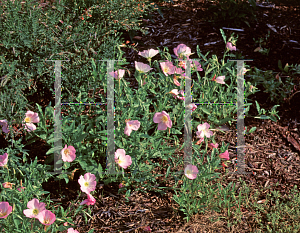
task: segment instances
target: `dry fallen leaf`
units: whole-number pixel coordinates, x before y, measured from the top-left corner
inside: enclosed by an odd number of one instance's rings
[[[258,47],[253,51],[256,52],[257,52],[261,50],[261,49],[262,48]]]

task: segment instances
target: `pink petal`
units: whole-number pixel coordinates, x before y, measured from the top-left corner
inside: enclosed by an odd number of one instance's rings
[[[198,169],[195,165],[189,164],[188,164],[185,169],[184,172],[187,178],[191,179],[195,179],[196,178],[198,173]]]
[[[152,69],[154,68],[150,68],[150,66],[141,62],[136,62],[135,60],[135,67],[139,72],[144,73],[145,73],[151,70]]]
[[[224,153],[219,154],[219,157],[224,159],[229,160],[230,159],[229,154],[227,149]]]
[[[132,128],[126,125],[125,129],[124,130],[124,134],[127,134],[125,135],[130,136],[131,132],[132,132]],[[126,124],[128,124],[127,122]]]

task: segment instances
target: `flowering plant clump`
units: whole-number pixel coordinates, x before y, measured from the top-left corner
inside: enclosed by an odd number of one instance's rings
[[[134,61],[135,76],[140,87],[134,92],[123,78],[131,72],[123,66],[123,61],[119,63],[108,72],[101,66],[97,66],[94,60],[105,60],[94,49],[96,44],[91,42],[87,46],[95,57],[90,58],[86,48],[74,48],[76,52],[83,51],[86,60],[92,61],[92,75],[84,74],[82,66],[76,76],[85,78],[74,79],[68,72],[61,88],[63,99],[67,93],[71,94],[61,107],[61,117],[57,114],[51,104],[42,107],[38,103],[34,106],[26,102],[15,104],[5,97],[9,111],[1,111],[1,133],[5,135],[7,148],[0,148],[0,163],[2,186],[0,209],[1,226],[5,232],[14,232],[18,229],[27,232],[79,232],[67,225],[73,225],[74,213],[81,211],[86,219],[91,217],[91,210],[97,203],[97,181],[101,180],[106,185],[111,182],[117,182],[121,191],[126,191],[126,197],[131,196],[131,190],[139,191],[148,190],[164,194],[167,187],[160,187],[159,180],[162,175],[166,183],[175,183],[173,200],[179,205],[187,220],[194,214],[203,210],[216,200],[216,190],[220,186],[207,188],[207,183],[221,175],[215,171],[224,165],[223,160],[230,161],[228,145],[215,141],[214,126],[236,121],[236,107],[228,106],[221,108],[211,105],[196,106],[200,103],[237,102],[236,79],[237,72],[233,63],[225,61],[225,57],[237,50],[235,38],[227,39],[221,30],[225,45],[225,52],[222,62],[215,56],[208,58],[200,53],[199,46],[197,48],[198,59],[189,58],[194,54],[188,46],[182,43],[172,48],[177,60],[173,62],[167,50],[152,49],[139,51],[138,55],[147,59],[146,63]],[[43,190],[42,184],[48,181],[57,165],[61,165],[62,174],[57,174],[56,179],[67,183],[74,180],[76,170],[81,172],[78,181],[78,192],[83,192],[83,197],[78,195],[81,200],[66,210],[44,195],[50,193]],[[40,152],[48,157],[41,162],[37,157],[30,161],[31,155],[23,148],[22,139],[29,145],[34,142],[38,142],[38,137],[50,148],[46,153]],[[191,129],[186,130],[191,133],[192,153],[187,159],[188,163],[177,153],[182,149],[183,132],[186,127],[186,113],[191,113]],[[92,107],[84,104],[97,102],[96,97],[104,102],[113,99],[115,112],[113,116],[96,104]],[[13,117],[19,118],[15,128],[26,137],[17,140],[10,131]],[[89,87],[98,87],[108,95],[107,99],[100,95],[91,97],[88,94]],[[187,95],[186,82],[192,77],[191,103],[186,106]],[[249,82],[245,89],[245,97],[255,92],[254,86]],[[104,167],[109,165],[115,168],[116,175],[112,176]],[[54,80],[42,80],[46,87],[53,87]],[[66,30],[74,30],[68,37],[76,33],[75,26],[65,25]],[[45,27],[57,26],[44,19]],[[114,120],[114,129],[108,127],[108,120]],[[110,131],[114,131],[114,138],[106,136]],[[63,25],[68,20],[54,19]],[[89,8],[88,14],[91,19],[94,12]],[[150,226],[145,226],[144,231],[151,231]],[[55,162],[56,156],[61,157],[61,161]],[[116,99],[109,95],[115,91]],[[112,80],[115,86],[108,87]],[[243,69],[242,74],[249,70]],[[25,109],[29,106],[32,111]],[[60,139],[62,144],[57,146]],[[36,19],[41,15],[35,15]],[[107,164],[103,163],[107,158]]]

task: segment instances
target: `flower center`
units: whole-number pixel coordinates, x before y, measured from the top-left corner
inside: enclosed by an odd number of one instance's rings
[[[66,149],[64,152],[64,153],[67,157],[70,153],[69,149]]]
[[[44,224],[49,224],[50,223],[50,219],[44,219]]]
[[[2,210],[0,210],[0,217],[2,217],[6,215],[6,212],[2,212]]]
[[[29,117],[26,117],[25,120],[26,123],[30,123],[31,121]]]
[[[33,214],[36,215],[40,212],[35,208],[33,211]]]
[[[88,184],[90,183],[86,182],[85,181],[84,186],[88,187],[90,185]]]
[[[119,158],[118,164],[124,163],[123,162],[123,160]]]
[[[164,116],[163,115],[162,120],[164,123],[168,122],[168,120],[167,116]]]

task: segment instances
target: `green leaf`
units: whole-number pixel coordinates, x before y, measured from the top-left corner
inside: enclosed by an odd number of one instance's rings
[[[85,170],[87,166],[87,163],[84,161],[80,161],[79,159],[80,166],[81,166],[83,170]]]
[[[88,133],[84,133],[74,139],[72,142],[73,143],[81,142],[86,138],[87,134]]]
[[[25,146],[29,145],[36,141],[36,138],[34,138],[32,139],[25,144]]]
[[[182,134],[181,131],[180,131],[176,129],[171,128],[171,134]]]
[[[126,197],[130,197],[131,189],[127,190],[127,191],[125,195]]]
[[[169,166],[166,173],[165,177],[166,179],[169,175],[171,166]]]
[[[47,134],[42,134],[38,136],[40,137],[40,138],[44,140],[46,140],[47,136]]]
[[[97,170],[101,179],[103,179],[104,176],[102,167],[100,163],[98,165],[98,169]]]
[[[64,177],[64,178],[66,182],[67,185],[69,181],[69,178],[68,177]]]
[[[152,6],[155,10],[156,8],[158,12],[163,19],[164,19],[163,13],[162,13],[160,9],[162,7],[158,6],[155,2],[154,6]]]
[[[55,146],[57,147],[54,147],[50,149],[46,152],[46,155],[56,152],[60,153],[61,149],[61,147],[59,146]]]
[[[200,108],[204,113],[205,113],[209,115],[211,114],[209,110],[203,106]]]
[[[59,138],[51,137],[51,139],[47,140],[47,142],[48,144],[59,141],[60,139]]]
[[[249,131],[249,133],[251,133],[255,131],[256,129],[256,127],[252,127]]]
[[[269,119],[271,117],[264,115],[260,115],[262,116],[256,117],[254,118],[261,119]]]
[[[257,101],[255,101],[256,103],[257,110],[260,115],[261,110],[260,112],[260,107]]]
[[[277,120],[275,116],[272,115],[268,118],[275,122],[277,122]]]
[[[224,41],[226,45],[227,42],[226,39],[226,36],[223,30],[221,28],[220,30],[221,34]]]
[[[281,60],[278,60],[278,67],[282,72],[283,70]]]
[[[255,11],[256,9],[256,1],[254,0],[249,0],[249,2],[253,8]]]
[[[249,22],[245,20],[244,22],[246,23],[249,28],[250,28],[250,26]]]

